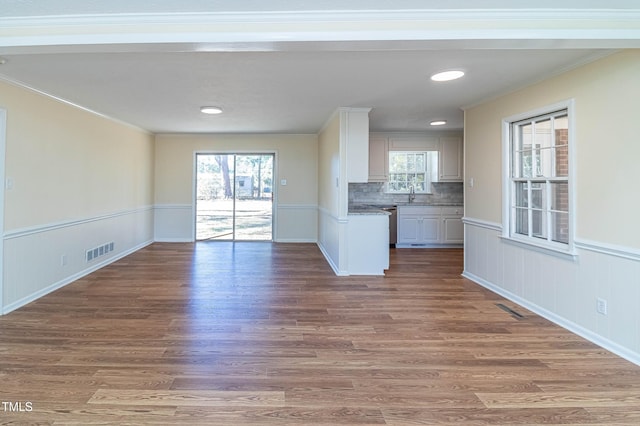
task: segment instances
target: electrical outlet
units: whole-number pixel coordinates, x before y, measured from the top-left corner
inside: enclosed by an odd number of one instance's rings
[[[596,306],[598,314],[607,315],[607,301],[603,299],[599,298],[597,300],[597,306]]]
[[[66,266],[68,262],[67,261],[67,256],[68,255],[64,254],[61,257],[61,262],[60,260],[61,266]]]

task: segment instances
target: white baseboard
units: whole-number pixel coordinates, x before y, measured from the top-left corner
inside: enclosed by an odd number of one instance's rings
[[[196,242],[192,239],[186,238],[158,238],[154,239],[154,242],[165,243],[191,243]]]
[[[49,286],[29,295],[6,306],[2,310],[1,314],[4,315],[24,306],[46,295],[94,272],[99,269],[125,257],[153,243],[153,241],[147,241],[130,249],[120,253],[99,263],[96,263],[81,271],[65,278]]]
[[[279,243],[309,243],[316,244],[319,242],[315,239],[288,239],[284,238],[286,239],[280,239],[274,240],[274,242]]]
[[[462,248],[465,246],[462,244],[406,244],[402,243],[400,244],[396,243],[395,247],[398,249],[404,249],[409,248],[418,249],[425,248],[423,249],[434,248],[441,248],[439,249],[448,248]]]
[[[570,331],[607,350],[635,364],[640,366],[640,355],[579,325],[572,322],[522,298],[471,273],[465,270],[462,274],[462,276],[517,304]]]
[[[332,259],[328,254],[328,253],[320,242],[317,243],[317,244],[320,250],[332,269],[337,276],[348,276],[348,274],[340,271],[336,264],[334,263]]]

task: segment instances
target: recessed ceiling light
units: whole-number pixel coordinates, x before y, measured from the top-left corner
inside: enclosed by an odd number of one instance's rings
[[[464,76],[465,74],[463,71],[459,70],[449,70],[451,71],[446,71],[437,73],[431,76],[431,80],[439,82],[449,81],[453,80],[458,79]]]
[[[7,63],[9,61],[6,58],[2,57],[0,57],[0,65],[3,65]]]
[[[438,126],[445,125],[447,122],[444,120],[433,120],[435,121],[431,121],[430,124],[432,126]]]
[[[220,107],[212,106],[204,106],[202,107],[201,107],[200,111],[205,114],[219,114],[223,112],[221,108]]]

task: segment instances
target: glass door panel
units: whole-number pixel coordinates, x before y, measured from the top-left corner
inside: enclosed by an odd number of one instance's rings
[[[233,240],[233,196],[234,155],[222,155],[198,154],[196,162],[197,171],[196,182],[196,240]]]
[[[273,155],[236,155],[235,193],[235,240],[272,240],[272,205],[273,199],[272,195],[273,173]]]
[[[272,195],[274,154],[196,154],[196,240],[272,240],[273,208],[273,199]]]

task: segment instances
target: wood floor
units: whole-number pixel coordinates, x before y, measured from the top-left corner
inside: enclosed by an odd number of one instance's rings
[[[322,425],[404,425],[427,424],[473,425],[568,424],[640,424],[640,368],[461,278],[462,250],[394,250],[387,277],[336,277],[314,244],[203,243],[195,244],[154,244],[0,319],[0,424],[93,424]],[[514,309],[521,318],[496,305]]]

